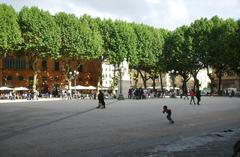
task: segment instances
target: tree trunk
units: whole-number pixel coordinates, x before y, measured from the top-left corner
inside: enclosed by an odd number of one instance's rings
[[[134,86],[137,87],[138,81],[139,73],[138,70],[135,78],[134,81]]]
[[[193,76],[194,80],[194,91],[199,90],[199,80],[197,79],[197,75],[194,74]]]
[[[113,95],[115,95],[116,97],[117,94],[115,90],[115,86],[116,88],[118,85],[119,78],[116,73],[116,67],[114,66],[113,80],[112,85],[111,84]],[[100,83],[102,87],[102,77],[101,76],[100,80],[101,78]],[[100,75],[102,76],[102,66],[101,69]]]
[[[70,67],[68,63],[66,67],[67,69],[65,73],[68,84],[68,90],[71,90],[71,77],[69,73],[70,71]]]
[[[146,81],[147,83],[147,80],[145,78],[143,81],[144,89],[146,89],[147,85]]]
[[[147,80],[150,78],[147,78],[147,75],[145,71],[143,76],[143,74],[140,70],[139,72],[142,78],[144,87],[145,89],[147,86]]]
[[[99,92],[99,90],[101,90],[102,89],[102,71],[104,71],[102,69],[103,60],[100,60],[100,71],[99,71],[99,77],[98,77],[97,89],[96,90],[97,90],[97,92],[96,95],[98,95]],[[114,81],[115,81],[115,71],[114,71]],[[115,85],[115,82],[113,84]],[[100,89],[98,88],[101,87]],[[113,90],[115,92],[115,91]],[[113,88],[114,89],[114,88]]]
[[[199,90],[199,80],[197,79],[197,75],[199,71],[200,70],[194,70],[193,72],[192,70],[192,75],[194,79],[194,91]]]
[[[183,88],[182,86],[183,94],[186,95],[187,95],[188,92],[187,87],[187,82],[184,78],[183,80]]]
[[[213,93],[214,83],[214,78],[210,77],[209,77],[211,82],[210,85],[210,95],[214,94]]]
[[[218,83],[218,95],[222,95],[221,89],[222,75],[222,71],[221,69],[218,73],[218,75],[217,75],[219,80]]]
[[[193,89],[198,91],[200,87],[199,80],[198,81],[197,77],[194,79],[195,89]]]
[[[38,92],[37,91],[37,83],[38,79],[37,81],[38,72],[37,63],[37,59],[33,59],[32,62],[32,66],[34,74],[33,80],[33,84],[32,88],[34,93]]]
[[[164,95],[163,81],[162,78],[162,72],[160,72],[160,77],[161,91],[161,97],[165,96]]]
[[[222,78],[225,67],[223,64],[218,64],[216,68],[216,69],[215,73],[218,79],[218,90],[217,91],[218,95],[221,95],[222,94],[221,90],[221,86]]]
[[[4,79],[3,76],[3,62],[0,62],[0,70],[1,68],[0,73],[0,86],[3,86],[5,82],[3,79]],[[2,59],[1,56],[0,59]]]
[[[183,93],[186,95],[188,93],[187,84],[188,80],[190,79],[187,73],[182,73],[181,75],[183,78]]]
[[[155,90],[156,84],[155,78],[156,77],[152,78],[153,84],[152,83],[153,89],[154,90]]]

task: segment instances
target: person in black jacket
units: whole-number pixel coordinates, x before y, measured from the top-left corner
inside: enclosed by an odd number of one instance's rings
[[[201,97],[201,91],[198,89],[196,92],[197,104],[200,105]]]
[[[99,103],[97,107],[98,108],[102,107],[100,108],[104,109],[105,107],[104,94],[103,95],[102,91],[99,91],[98,97]]]

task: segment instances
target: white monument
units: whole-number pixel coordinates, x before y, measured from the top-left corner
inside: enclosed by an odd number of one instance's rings
[[[117,92],[118,98],[121,93],[124,98],[128,98],[128,91],[130,87],[130,81],[129,68],[128,61],[127,63],[126,58],[120,65],[120,67],[119,67],[121,71],[120,78],[118,84],[118,94]],[[119,99],[121,99],[120,97]]]

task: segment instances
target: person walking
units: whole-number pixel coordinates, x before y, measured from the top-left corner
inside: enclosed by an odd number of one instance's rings
[[[190,105],[193,101],[194,104],[196,104],[195,101],[194,96],[195,98],[196,94],[194,90],[192,89],[190,92],[190,98],[191,96],[190,101]]]
[[[128,91],[128,98],[131,99],[132,99],[132,95],[133,89],[131,87]]]
[[[231,90],[230,96],[231,95],[230,97],[234,97],[235,93],[234,90]]]
[[[104,95],[101,90],[100,92],[99,90],[98,98],[99,102],[97,107],[95,108],[100,108],[101,106],[101,109],[104,109],[105,107]]]
[[[197,104],[200,105],[201,97],[201,91],[198,89],[196,92]]]
[[[169,108],[165,105],[164,107],[163,105],[163,114],[166,113],[167,113],[167,119],[168,119],[170,124],[173,124],[174,122],[171,117],[172,111],[171,113],[171,109],[167,109]]]
[[[12,100],[13,100],[13,94],[11,90],[9,93],[9,99]]]

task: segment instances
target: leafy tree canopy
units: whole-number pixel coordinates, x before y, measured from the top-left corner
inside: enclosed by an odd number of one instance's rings
[[[19,49],[19,44],[22,42],[21,33],[19,26],[17,22],[17,15],[14,9],[10,6],[4,4],[0,4],[0,44],[0,57],[5,56],[10,52],[12,52],[15,50]]]
[[[23,40],[24,38],[23,46],[24,50],[29,53],[33,56],[35,57],[44,58],[48,57],[56,59],[59,57],[60,37],[60,30],[58,26],[56,24],[54,20],[53,16],[51,16],[49,12],[41,10],[36,7],[26,8],[28,7],[23,7],[19,14],[19,24],[22,32]]]

